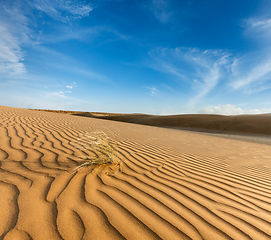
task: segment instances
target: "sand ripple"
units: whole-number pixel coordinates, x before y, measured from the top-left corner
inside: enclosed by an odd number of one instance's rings
[[[93,119],[54,113],[41,112],[5,107],[0,108],[0,239],[142,239],[216,239],[254,239],[258,240],[271,239],[271,169],[270,146],[205,136],[173,130]],[[89,152],[76,148],[74,144],[82,134],[89,133],[102,129],[110,136],[119,156],[124,162],[122,172],[112,175],[110,167],[85,168],[72,175],[72,171],[78,164],[75,158]]]

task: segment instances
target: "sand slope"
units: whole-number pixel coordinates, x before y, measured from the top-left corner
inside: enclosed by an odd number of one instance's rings
[[[228,116],[212,114],[192,114],[176,115],[160,116],[156,115],[134,114],[111,114],[107,113],[103,114],[97,114],[85,112],[68,112],[71,114],[88,117],[104,119],[116,121],[133,123],[147,125],[151,126],[170,127],[199,130],[201,131],[225,133],[257,134],[271,136],[271,114],[245,115],[236,115]]]
[[[61,114],[4,107],[0,108],[0,239],[165,239],[271,239],[271,151],[270,146],[210,136],[189,132],[123,123]],[[74,144],[83,135],[102,130],[107,133],[123,162],[123,172],[112,175],[110,167],[90,169],[86,168],[74,174],[70,173],[77,165],[76,156],[91,154],[76,148]]]

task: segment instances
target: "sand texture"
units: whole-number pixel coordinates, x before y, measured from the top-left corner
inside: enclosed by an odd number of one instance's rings
[[[169,127],[173,127],[177,128],[198,130],[207,132],[226,133],[253,134],[271,136],[271,114],[242,115],[234,115],[228,116],[212,114],[194,114],[172,115],[167,115],[163,116],[157,115],[135,114],[116,114],[104,113],[96,114],[98,113],[80,112],[68,112],[71,114],[88,117],[104,119],[116,121],[133,123],[152,126]]]
[[[266,145],[178,130],[161,128],[57,113],[20,109],[0,106],[0,239],[8,240],[25,239],[49,240],[66,239],[136,239],[193,239],[197,240],[208,239],[251,239],[260,240],[271,239],[271,145]],[[122,162],[122,172],[116,172],[115,167],[105,166],[93,168],[87,167],[73,174],[73,169],[78,166],[79,156],[93,154],[87,150],[77,148],[75,144],[84,135],[90,135],[98,130],[107,133]]]

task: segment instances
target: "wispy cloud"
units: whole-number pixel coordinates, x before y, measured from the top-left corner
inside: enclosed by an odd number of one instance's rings
[[[202,51],[198,49],[194,48],[177,48],[173,49],[163,48],[159,48],[149,52],[149,55],[157,62],[153,66],[156,70],[175,75],[178,79],[190,85],[190,86],[196,93],[192,101],[196,101],[208,94],[218,83],[225,76],[227,69],[230,64],[230,54],[227,53],[220,50],[208,50]]]
[[[65,26],[61,25],[58,27],[55,26],[56,29],[57,30],[46,34],[42,32],[41,31],[38,37],[38,43],[41,44],[55,43],[64,42],[70,40],[75,40],[83,42],[94,42],[94,40],[98,38],[100,39],[99,43],[102,43],[110,41],[123,40],[128,40],[131,38],[130,37],[126,35],[121,33],[118,31],[107,26],[103,26],[81,27],[75,26],[77,27],[75,27],[71,25],[67,25]],[[103,39],[106,38],[106,40]]]
[[[70,26],[64,26],[60,25],[59,27],[55,26],[56,29],[57,30],[46,34],[42,32],[41,31],[38,37],[38,43],[41,44],[47,44],[63,42],[71,40],[84,41],[93,39],[98,36],[102,32],[102,28],[97,26],[94,27],[82,28]]]
[[[191,89],[193,95],[190,100],[191,105],[195,104],[208,95],[219,85],[229,92],[236,91],[240,91],[247,94],[254,94],[271,88],[271,21],[270,10],[265,13],[242,20],[244,38],[249,38],[249,41],[253,40],[256,44],[254,49],[258,49],[257,50],[234,54],[230,53],[226,50],[213,50],[215,49],[202,50],[194,48],[186,48],[182,47],[176,48],[156,48],[148,53],[155,61],[150,67],[158,71],[173,75],[177,79]],[[166,6],[166,1],[152,1],[153,5],[160,6]],[[270,5],[268,9],[271,10]]]
[[[75,0],[71,1],[67,0],[15,0],[13,1],[4,1],[0,8],[0,74],[7,79],[12,77],[25,78],[24,75],[31,79],[30,73],[27,72],[27,67],[23,58],[27,55],[26,47],[31,48],[43,58],[49,61],[43,61],[41,64],[45,67],[46,64],[52,64],[54,68],[65,68],[74,73],[82,75],[90,78],[104,81],[108,81],[107,77],[93,71],[84,69],[80,63],[75,63],[73,59],[49,48],[47,43],[54,44],[60,42],[69,40],[88,41],[99,36],[103,33],[105,35],[111,35],[110,39],[127,40],[126,36],[106,26],[98,26],[83,28],[75,28],[73,25],[65,23],[87,16],[94,7],[83,1]],[[54,29],[60,28],[58,32],[53,30],[45,35],[42,31],[38,33],[35,29],[37,22],[33,12],[37,10],[50,16],[55,20]],[[38,61],[42,58],[37,58]],[[99,5],[97,1],[96,6]]]
[[[50,89],[52,90],[46,89],[39,89],[41,90],[35,89],[33,92],[33,89],[25,88],[22,86],[11,86],[13,87],[5,86],[5,91],[1,85],[0,90],[0,100],[2,105],[17,107],[28,108],[35,108],[54,109],[58,110],[60,109],[73,110],[77,109],[78,110],[91,111],[91,109],[100,103],[81,97],[77,98],[71,94],[67,91],[56,90]]]
[[[192,97],[190,102],[192,105],[196,103],[201,99],[206,96],[220,83],[229,91],[241,91],[250,94],[257,93],[271,88],[271,18],[251,18],[246,20],[245,31],[245,35],[258,41],[260,35],[261,42],[265,39],[265,44],[259,44],[259,49],[253,52],[249,52],[242,54],[237,54],[234,56],[226,51],[209,49],[210,50],[201,50],[194,48],[187,48],[181,47],[173,49],[167,48],[157,48],[149,52],[149,55],[157,62],[151,66],[154,69],[166,73],[171,74],[189,86],[194,92],[194,97]]]
[[[80,27],[67,26],[65,27],[61,26],[58,30],[58,31],[53,33],[47,34],[40,34],[39,39],[40,43],[53,43],[64,42],[70,40],[75,40],[83,42],[89,42],[87,43],[94,42],[98,37],[99,41],[99,45],[110,41],[128,40],[131,38],[130,37],[126,35],[121,33],[116,30],[106,26],[98,26],[79,28]]]
[[[47,92],[46,95],[48,98],[53,98],[58,99],[59,98],[64,99],[62,98],[67,98],[67,97],[64,92],[60,91],[56,91],[58,92]]]
[[[169,90],[174,93],[176,93],[176,91],[171,87],[166,84],[163,84],[160,86],[167,90]]]
[[[86,16],[88,15],[93,8],[88,4],[78,1],[59,0],[55,1],[53,0],[15,1],[4,1],[1,3],[0,10],[1,13],[0,18],[0,73],[5,74],[10,77],[22,75],[27,72],[24,62],[24,57],[25,53],[23,50],[24,47],[34,46],[38,40],[37,34],[33,33],[31,29],[35,24],[32,19],[30,19],[32,12],[37,9],[60,21],[65,22]]]
[[[259,30],[264,29],[262,30],[267,30],[267,33],[269,33],[271,28],[271,19],[258,20],[254,19],[249,19],[249,22],[251,26],[251,28],[258,28]]]
[[[164,23],[168,22],[171,18],[173,14],[173,11],[170,10],[170,2],[167,0],[151,0],[148,6],[148,8],[152,11],[155,16],[160,22]]]
[[[84,65],[84,63],[80,61],[78,61],[67,55],[53,50],[49,48],[39,45],[34,47],[40,52],[42,52],[42,57],[41,61],[43,62],[43,66],[45,67],[49,67],[53,69],[64,70],[74,75],[80,75],[91,80],[98,80],[107,82],[111,80],[106,76],[99,73],[91,70],[88,66]],[[73,86],[74,87],[76,86],[76,82],[72,83],[74,84],[69,84],[69,86]]]
[[[251,38],[261,41],[261,43],[265,41],[263,40],[270,40],[271,36],[271,18],[251,18],[244,20],[245,24],[245,35]],[[265,43],[270,45],[270,43],[267,42]]]
[[[7,6],[4,4],[0,6],[1,15],[0,16],[0,73],[5,74],[8,76],[17,76],[22,74],[26,72],[26,68],[22,61],[24,60],[23,57],[22,45],[27,43],[29,41],[29,37],[30,31],[27,26],[27,18],[22,14],[20,12],[17,8],[12,5],[11,6]],[[6,19],[10,19],[10,21],[6,21]],[[9,2],[4,2],[7,4]]]
[[[262,91],[271,87],[265,83],[271,81],[271,59],[270,54],[266,53],[271,53],[271,49],[267,49],[268,52],[264,51],[259,52],[251,54],[244,55],[242,58],[236,59],[233,63],[231,67],[231,79],[230,86],[235,90],[242,90],[248,93],[258,92]]]
[[[259,43],[259,50],[245,54],[242,56],[235,59],[231,67],[231,77],[230,86],[235,90],[242,90],[247,93],[251,93],[258,92],[271,88],[267,83],[271,81],[271,18],[265,17],[252,17],[244,20],[245,24],[245,36],[250,38],[254,40]]]
[[[72,88],[76,87],[76,83],[74,81],[72,85],[67,85],[66,88],[71,89],[74,89]],[[72,93],[71,90],[65,92],[69,93]]]
[[[249,114],[255,114],[270,113],[271,111],[271,107],[270,109],[264,108],[266,109],[243,109],[230,104],[225,104],[227,105],[222,105],[212,106],[199,110],[198,109],[198,113],[209,114],[215,114],[228,115],[232,115]]]
[[[149,94],[150,96],[154,96],[160,93],[161,93],[157,88],[152,86],[153,87],[143,87],[149,90]]]
[[[92,6],[81,1],[75,1],[77,0],[72,1],[68,0],[35,0],[31,2],[31,5],[40,11],[45,13],[49,16],[56,20],[64,22],[68,22],[74,20],[84,17],[88,16],[91,11],[93,10],[93,6]]]

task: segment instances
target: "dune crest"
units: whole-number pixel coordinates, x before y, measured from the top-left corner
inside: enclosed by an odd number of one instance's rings
[[[270,146],[266,145],[239,141],[177,130],[151,127],[62,114],[21,109],[0,106],[0,239],[167,239],[171,240],[176,239],[253,239],[257,240],[271,239],[271,163]],[[83,134],[95,132],[100,130],[104,131],[110,138],[119,158],[123,161],[122,171],[112,175],[110,166],[102,167],[86,167],[72,175],[72,170],[78,166],[77,157],[91,153],[78,148],[74,145]]]

